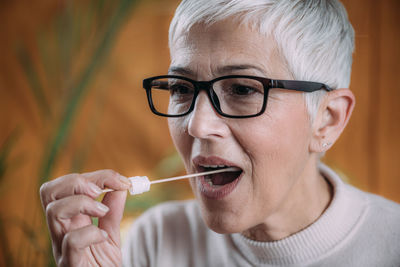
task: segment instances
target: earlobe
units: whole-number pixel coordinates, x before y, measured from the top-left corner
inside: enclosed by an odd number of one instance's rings
[[[348,89],[345,88],[341,89],[337,89],[327,93],[321,103],[313,124],[313,135],[310,144],[310,152],[319,153],[327,151],[333,143],[335,143],[346,126],[351,116],[355,103],[355,98],[353,93]]]

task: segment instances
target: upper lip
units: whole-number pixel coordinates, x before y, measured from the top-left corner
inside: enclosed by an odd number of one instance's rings
[[[202,172],[200,171],[204,171],[204,166],[212,166],[212,167],[216,166],[220,167],[222,166],[237,167],[241,169],[238,165],[221,157],[217,156],[205,156],[199,155],[192,159],[193,164],[197,171]]]

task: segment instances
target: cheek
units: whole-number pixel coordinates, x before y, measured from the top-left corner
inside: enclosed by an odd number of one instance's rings
[[[308,118],[298,110],[291,112],[286,111],[279,114],[266,114],[259,117],[256,122],[246,121],[241,121],[241,126],[235,129],[237,134],[236,137],[248,159],[246,166],[249,173],[249,178],[246,186],[247,198],[242,200],[248,206],[252,206],[252,214],[269,214],[279,206],[287,197],[297,178],[304,167],[308,151],[307,147],[309,136]],[[249,213],[249,218],[253,216]]]
[[[168,125],[171,137],[176,148],[178,152],[183,160],[186,167],[188,166],[186,161],[189,157],[190,159],[191,143],[191,139],[186,130],[186,122],[184,118],[169,118],[168,121]]]
[[[281,101],[270,101],[267,111],[260,119],[260,125],[262,125],[262,129],[254,130],[255,134],[255,139],[269,147],[274,148],[275,151],[285,153],[289,150],[293,149],[304,148],[304,144],[309,138],[311,129],[306,108],[301,94],[294,95],[286,93]]]
[[[301,104],[291,106],[279,102],[285,106],[280,109],[275,109],[273,113],[267,111],[261,116],[257,117],[257,123],[249,121],[243,121],[237,131],[239,133],[236,137],[250,159],[251,168],[254,175],[258,177],[286,176],[292,165],[304,164],[303,160],[307,157],[311,128],[309,126],[308,116],[306,111]],[[270,182],[268,181],[259,181],[262,182]]]

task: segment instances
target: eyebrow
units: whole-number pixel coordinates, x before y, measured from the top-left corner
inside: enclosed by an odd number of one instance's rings
[[[195,73],[191,70],[187,68],[178,66],[171,66],[168,70],[169,75],[171,73],[180,73],[178,74],[193,76],[194,74]]]
[[[264,74],[265,76],[265,70],[255,65],[247,64],[241,64],[237,65],[229,65],[217,68],[218,72],[219,73],[224,74],[236,71],[247,70],[256,70],[261,73],[259,74]],[[176,73],[184,75],[195,76],[195,72],[188,68],[183,67],[179,66],[171,66],[168,71],[168,73]]]
[[[218,68],[218,70],[220,73],[224,73],[243,70],[250,70],[254,69],[263,74],[265,73],[265,69],[264,71],[262,68],[255,65],[247,64],[241,64],[237,65],[229,65]]]

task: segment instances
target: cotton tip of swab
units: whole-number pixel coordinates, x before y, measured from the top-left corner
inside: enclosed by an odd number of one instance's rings
[[[150,182],[147,176],[136,176],[128,178],[130,180],[131,184],[131,186],[129,190],[130,194],[133,195],[141,194],[150,190]]]

